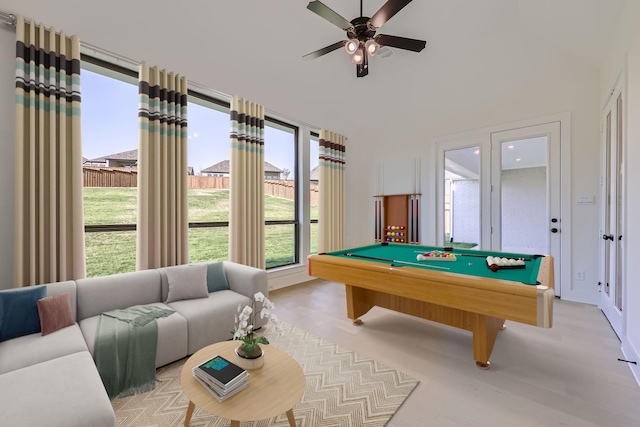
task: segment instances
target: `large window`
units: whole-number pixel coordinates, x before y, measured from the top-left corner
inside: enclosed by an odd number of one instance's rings
[[[200,95],[190,94],[188,105],[188,219],[190,224],[189,235],[189,259],[191,263],[210,260],[228,260],[229,187],[229,166],[230,150],[229,135],[230,129],[229,108],[226,104],[217,102]]]
[[[138,111],[138,81],[136,72],[83,56],[82,69],[82,109],[85,234],[88,278],[136,270],[136,259]],[[230,126],[228,102],[220,101],[190,91],[188,106],[188,188],[189,262],[228,259]],[[298,263],[300,256],[300,214],[298,199],[298,127],[268,116],[265,121],[265,252],[267,269]],[[317,190],[312,182],[311,186],[312,252],[317,246]],[[311,147],[312,169],[317,165],[318,145],[317,136]]]
[[[136,171],[138,139],[137,121],[138,99],[137,79],[134,73],[114,68],[108,68],[83,60],[82,65],[82,126],[84,193],[84,212],[87,276],[92,277],[135,271],[136,247],[137,179]]]
[[[297,155],[297,128],[288,124],[268,117],[265,123],[265,146],[264,150],[265,162],[265,255],[267,269],[292,264],[298,262],[299,252],[299,239],[298,204],[296,163]]]
[[[310,253],[317,253],[318,231],[318,215],[319,193],[318,189],[319,179],[319,135],[312,132],[310,140],[310,160],[309,164],[310,170],[310,181],[309,185],[310,195],[309,203],[310,217]]]
[[[193,175],[189,177],[189,221],[190,225],[189,240],[190,262],[228,259],[229,183],[230,136],[229,105],[192,92],[189,98],[189,140],[188,157],[189,169]],[[265,153],[264,174],[265,196],[265,255],[267,268],[280,267],[298,262],[298,232],[296,180],[296,154],[297,128],[275,119],[267,118],[265,126]]]

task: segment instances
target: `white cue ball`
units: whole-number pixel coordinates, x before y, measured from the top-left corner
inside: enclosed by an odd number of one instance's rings
[[[419,261],[423,261],[425,258],[422,254],[418,254],[417,256],[417,260]]]
[[[524,260],[517,260],[516,265],[525,265],[525,264]]]

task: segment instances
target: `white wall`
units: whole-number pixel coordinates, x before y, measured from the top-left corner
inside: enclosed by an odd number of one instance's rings
[[[640,27],[637,19],[640,14],[640,2],[630,0],[626,3],[617,32],[614,38],[614,47],[603,67],[600,89],[600,107],[604,105],[620,73],[624,71],[626,76],[626,149],[625,208],[626,228],[623,235],[625,254],[624,258],[625,270],[623,274],[626,286],[625,304],[623,308],[623,328],[622,345],[625,358],[640,362],[640,277],[637,266],[640,255],[640,248],[637,244],[640,240],[640,223],[634,219],[640,218],[640,200],[637,189],[637,184],[640,180]],[[640,384],[640,365],[629,365]]]
[[[15,32],[4,25],[0,25],[0,58],[4,59],[0,61],[0,154],[0,203],[0,269],[3,273],[0,280],[0,289],[13,287],[13,253],[14,179],[15,109],[14,105],[15,93],[15,62],[3,58],[15,58]]]

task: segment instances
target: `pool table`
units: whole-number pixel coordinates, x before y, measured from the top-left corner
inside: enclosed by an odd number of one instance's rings
[[[368,312],[374,305],[471,331],[473,335],[473,356],[479,368],[486,369],[490,367],[489,359],[499,331],[504,328],[505,319],[545,328],[551,328],[554,294],[554,277],[553,258],[549,256],[461,249],[388,243],[376,244],[309,256],[309,275],[319,278],[345,283],[348,316],[356,324],[360,323],[359,317]],[[524,260],[524,266],[501,267],[496,271],[492,271],[486,261],[487,255]],[[436,260],[426,258],[420,262],[416,256],[433,251],[455,255],[455,260]]]

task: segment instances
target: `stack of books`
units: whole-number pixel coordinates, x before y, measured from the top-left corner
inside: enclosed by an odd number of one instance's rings
[[[219,401],[223,401],[240,391],[248,386],[248,379],[249,375],[247,371],[234,364],[221,356],[217,355],[192,369],[194,378],[199,382]]]

